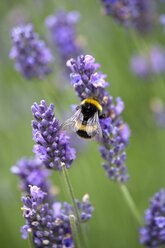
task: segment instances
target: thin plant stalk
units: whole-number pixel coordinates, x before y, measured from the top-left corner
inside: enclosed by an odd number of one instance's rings
[[[80,218],[79,213],[77,205],[75,201],[75,198],[73,190],[69,177],[68,172],[64,163],[62,163],[62,172],[66,183],[70,198],[72,202],[75,213],[75,214],[79,225],[81,221]]]
[[[82,247],[84,248],[88,247],[88,243],[87,240],[86,235],[83,228],[81,224],[81,220],[79,214],[78,208],[76,202],[75,203],[75,198],[72,186],[70,181],[68,172],[66,168],[65,163],[62,163],[62,172],[66,185],[68,192],[70,198],[74,209],[75,215],[77,219],[78,228],[81,242]]]
[[[72,231],[72,235],[74,243],[77,248],[80,248],[81,247],[79,238],[77,230],[77,228],[75,220],[75,216],[74,215],[70,215],[69,217],[70,219],[70,223]]]
[[[121,192],[123,193],[123,196],[132,214],[136,220],[139,225],[141,226],[143,225],[142,218],[136,205],[127,187],[125,186],[127,185],[122,184],[124,185],[120,185]]]
[[[30,230],[28,230],[28,240],[29,248],[35,248],[34,241],[33,243],[32,231]]]

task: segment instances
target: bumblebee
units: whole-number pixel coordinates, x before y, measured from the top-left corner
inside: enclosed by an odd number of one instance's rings
[[[102,137],[102,130],[100,125],[99,118],[101,116],[102,112],[102,107],[97,100],[93,99],[88,99],[83,100],[79,106],[78,105],[77,110],[74,115],[67,120],[61,125],[61,129],[63,130],[74,131],[81,137],[86,139],[90,139],[97,135],[100,137]]]

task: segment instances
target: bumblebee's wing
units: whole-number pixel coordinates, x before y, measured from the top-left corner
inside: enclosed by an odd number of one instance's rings
[[[74,114],[73,116],[72,116],[61,124],[60,129],[63,130],[70,131],[68,132],[74,131],[76,132],[80,127],[82,123],[83,119],[83,116],[81,112],[81,109],[78,109]]]
[[[102,139],[102,131],[101,126],[99,120],[98,112],[96,112],[93,117],[89,118],[89,119],[86,126],[86,131],[89,136],[93,136],[98,135],[100,139],[101,137]]]

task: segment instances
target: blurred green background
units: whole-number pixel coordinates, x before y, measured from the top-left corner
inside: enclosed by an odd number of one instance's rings
[[[127,186],[134,199],[142,216],[149,205],[148,199],[161,188],[165,186],[165,129],[156,127],[153,122],[153,117],[149,105],[152,98],[156,96],[161,97],[165,102],[165,83],[163,78],[157,78],[151,83],[141,82],[130,73],[129,66],[129,59],[134,51],[141,48],[142,40],[135,34],[136,43],[131,34],[115,24],[111,18],[101,15],[99,0],[59,1],[39,0],[27,0],[17,1],[8,0],[1,1],[0,16],[0,27],[1,31],[0,40],[0,139],[0,231],[0,247],[28,247],[28,242],[21,239],[20,227],[25,223],[20,209],[22,205],[20,198],[21,193],[18,187],[18,178],[10,173],[10,168],[22,156],[33,156],[32,149],[33,145],[31,124],[32,116],[30,108],[34,101],[46,100],[47,103],[54,102],[56,116],[64,119],[62,111],[69,112],[71,104],[79,104],[71,85],[61,93],[56,89],[50,97],[49,93],[50,87],[58,88],[61,79],[57,76],[59,68],[55,68],[55,73],[42,82],[36,80],[32,81],[25,81],[18,72],[14,70],[13,61],[9,60],[8,55],[11,47],[10,30],[14,25],[14,21],[21,18],[22,12],[22,19],[34,24],[35,31],[40,33],[41,38],[46,39],[47,33],[44,23],[45,16],[54,13],[57,6],[63,6],[68,10],[78,10],[81,14],[81,19],[78,25],[78,33],[85,37],[87,44],[87,51],[93,55],[102,66],[101,70],[108,75],[108,80],[110,84],[110,94],[114,97],[121,96],[125,103],[125,109],[123,115],[124,120],[131,126],[131,138],[127,153],[127,164],[130,176]],[[88,141],[88,149],[82,148],[77,154],[77,158],[69,171],[76,197],[81,199],[84,194],[88,192],[95,210],[92,218],[89,222],[89,240],[91,248],[119,248],[140,247],[139,240],[138,226],[124,200],[118,185],[107,178],[101,164],[102,160],[98,151],[96,142]],[[165,44],[165,39],[162,28],[157,28],[153,34],[146,38],[146,45],[154,43]],[[60,188],[60,200],[65,200],[63,183],[60,179],[58,172],[54,172],[52,176],[53,183]]]

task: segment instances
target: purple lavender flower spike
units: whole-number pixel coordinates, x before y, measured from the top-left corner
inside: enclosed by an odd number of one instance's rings
[[[27,239],[27,231],[31,231],[33,235],[33,240],[36,247],[42,247],[63,248],[68,247],[73,248],[74,246],[69,218],[69,214],[74,214],[73,207],[65,202],[63,208],[61,203],[55,202],[52,206],[48,203],[45,203],[44,199],[47,194],[42,191],[36,186],[30,186],[30,196],[23,197],[22,200],[24,205],[22,209],[23,211],[23,215],[26,220],[26,225],[21,228],[22,236],[23,239]],[[86,199],[86,202],[80,203],[78,201],[78,207],[85,215],[86,219],[82,220],[86,222],[90,219],[88,215],[91,217],[93,210],[89,201],[89,199]]]
[[[85,194],[82,200],[82,202],[79,202],[76,198],[75,200],[79,211],[80,217],[81,222],[86,222],[90,219],[91,219],[93,211],[94,211],[94,209],[91,204],[89,200],[89,195],[87,194]],[[69,216],[70,214],[74,214],[74,210],[72,205],[71,205],[66,202],[64,202],[63,205],[64,205],[63,210],[61,207],[61,213],[65,215],[65,216]],[[56,209],[58,207],[57,205]]]
[[[160,15],[160,22],[164,27],[165,25],[165,14],[161,14],[163,15]]]
[[[146,210],[144,218],[145,226],[139,229],[140,235],[140,243],[144,244],[147,247],[152,247],[156,248],[165,245],[165,197],[165,193],[164,189],[162,189],[157,193],[156,193],[152,199],[150,201],[150,208]]]
[[[43,99],[38,106],[37,102],[32,105],[32,111],[33,115],[36,120],[32,121],[33,133],[33,139],[35,140],[36,144],[33,150],[43,163],[44,164],[46,168],[50,169],[61,170],[61,162],[65,163],[67,169],[69,169],[72,163],[75,158],[75,151],[74,149],[70,147],[69,137],[65,134],[65,131],[60,131],[60,127],[59,122],[55,117],[54,112],[53,114],[54,105],[52,104],[51,103],[49,107],[47,107],[46,103]]]
[[[154,124],[156,124],[157,127],[161,127],[164,128],[165,126],[165,105],[163,101],[159,98],[154,98],[151,100],[150,107],[151,109],[153,114],[153,118]]]
[[[150,50],[150,56],[151,68],[154,74],[161,74],[165,72],[165,51],[163,47],[159,45],[154,45],[156,46],[152,46]]]
[[[130,63],[130,67],[133,73],[138,76],[144,78],[148,77],[149,73],[148,63],[147,62],[145,58],[137,53],[135,53],[132,57]]]
[[[132,56],[130,64],[130,66],[134,74],[142,78],[146,78],[149,79],[153,76],[159,75],[165,72],[165,51],[163,47],[159,45],[152,45],[148,50],[148,51],[141,54],[136,53]]]
[[[13,28],[11,32],[11,36],[13,44],[13,46],[10,52],[10,58],[15,60],[15,66],[16,70],[20,72],[25,78],[29,80],[36,77],[40,79],[46,78],[44,77],[51,72],[51,68],[49,64],[51,62],[54,60],[49,48],[47,48],[44,41],[40,40],[38,34],[34,33],[33,26],[32,24],[26,24],[28,25],[24,25]]]
[[[100,151],[101,155],[108,163],[102,165],[106,172],[108,177],[112,180],[116,180],[122,182],[127,181],[129,177],[127,173],[127,169],[124,164],[126,160],[126,155],[124,151],[129,142],[130,130],[128,124],[124,123],[120,115],[124,108],[124,104],[120,97],[117,97],[116,102],[116,106],[114,105],[112,96],[106,91],[106,87],[108,87],[109,83],[105,81],[106,76],[99,71],[98,73],[97,69],[101,66],[95,62],[95,60],[92,56],[88,55],[84,56],[82,55],[77,58],[77,60],[71,59],[67,61],[67,66],[71,69],[72,73],[70,74],[73,86],[80,101],[82,101],[87,98],[91,98],[97,100],[102,107],[102,114],[100,117],[100,122],[102,130],[103,136],[101,143]]]
[[[41,188],[41,190],[48,193],[50,185],[50,181],[48,179],[49,175],[50,177],[50,172],[48,172],[48,170],[42,168],[41,160],[38,158],[29,158],[31,159],[25,158],[21,158],[17,163],[17,164],[11,167],[11,172],[14,174],[18,175],[21,181],[20,182],[21,191],[29,193],[30,190],[29,185],[35,185]]]
[[[155,22],[156,18],[155,19],[156,14],[154,1],[148,0],[101,0],[99,1],[103,4],[104,12],[105,14],[113,17],[114,18],[116,22],[126,27],[132,27],[139,31],[139,32],[144,33],[151,30]]]
[[[45,23],[50,32],[51,38],[61,60],[62,65],[65,67],[65,71],[67,69],[65,66],[66,62],[70,57],[74,57],[79,56],[77,55],[81,53],[81,46],[79,42],[78,44],[78,39],[76,31],[76,25],[80,18],[80,13],[76,11],[67,12],[63,9],[59,9],[55,14],[56,15],[51,15],[46,18]]]

